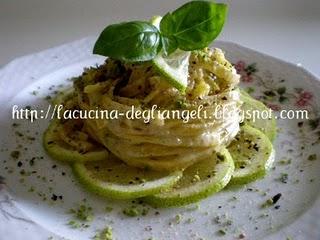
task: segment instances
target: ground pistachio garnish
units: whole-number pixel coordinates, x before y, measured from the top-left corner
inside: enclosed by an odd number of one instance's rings
[[[312,154],[308,156],[308,160],[310,161],[313,161],[317,160],[317,155],[316,154]]]
[[[173,218],[170,219],[168,224],[170,227],[174,225],[175,224],[180,224],[182,222],[183,216],[180,214],[175,215]]]
[[[231,231],[231,230],[233,223],[232,219],[225,213],[224,214],[215,216],[213,219],[213,223],[218,225],[219,227],[219,231],[218,229],[217,234],[221,236],[226,234]]]
[[[13,159],[18,159],[20,155],[20,151],[16,150],[15,150],[11,152],[10,155]]]
[[[127,216],[130,217],[145,216],[149,212],[149,208],[142,206],[137,206],[133,205],[129,207],[123,209],[122,213]]]
[[[78,209],[71,209],[70,212],[73,213],[76,218],[83,221],[91,221],[93,218],[92,208],[83,204],[81,204]]]
[[[193,217],[189,217],[191,218],[186,219],[185,223],[189,224],[195,222],[195,219]]]
[[[271,198],[268,199],[263,203],[261,207],[264,208],[268,207],[273,205],[273,202]]]
[[[218,216],[214,217],[214,221],[215,223],[220,225],[223,226],[228,226],[232,225],[232,220],[226,215],[228,214],[224,214],[222,215],[216,215]]]
[[[291,164],[291,161],[293,160],[284,158],[280,160],[279,163],[281,165],[287,165]]]
[[[72,228],[76,228],[74,229],[78,228],[81,228],[82,226],[83,225],[79,222],[75,220],[70,220],[67,224]]]
[[[181,214],[177,214],[175,217],[175,220],[178,225],[180,223],[182,219],[182,215]]]
[[[279,193],[273,196],[273,197],[268,199],[263,203],[261,207],[264,208],[272,206],[278,202],[282,195],[283,194]]]
[[[106,206],[105,209],[106,212],[108,213],[112,212],[113,208],[109,206]]]
[[[87,224],[93,220],[93,211],[92,207],[85,205],[85,202],[78,207],[78,208],[69,210],[69,213],[73,215],[74,219],[71,220],[66,224],[73,228],[88,228],[89,226],[89,224]]]
[[[113,240],[113,229],[109,226],[107,226],[107,227],[103,229],[100,233],[96,234],[93,238],[93,240]]]
[[[227,231],[223,229],[219,229],[218,232],[220,235],[226,235],[227,232],[225,232]]]
[[[288,181],[289,175],[286,173],[281,173],[280,177],[276,180],[278,180],[283,183],[287,183]]]

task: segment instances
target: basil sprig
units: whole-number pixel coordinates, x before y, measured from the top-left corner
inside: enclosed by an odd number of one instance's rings
[[[189,51],[200,49],[208,46],[220,33],[224,24],[227,11],[227,6],[224,4],[218,4],[207,1],[190,1],[171,13],[167,13],[162,19],[160,23],[160,30],[148,22],[136,21],[110,25],[103,30],[95,44],[93,53],[129,62],[145,61],[152,60],[161,50],[168,55],[178,49]]]

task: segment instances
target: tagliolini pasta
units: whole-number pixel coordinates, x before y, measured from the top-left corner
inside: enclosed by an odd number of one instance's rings
[[[208,158],[215,152],[228,145],[238,132],[240,119],[239,112],[240,103],[239,98],[239,93],[236,88],[240,78],[233,67],[225,58],[223,52],[219,49],[207,49],[192,52],[190,57],[189,66],[188,86],[185,93],[181,93],[173,87],[155,70],[150,62],[128,64],[108,58],[104,64],[95,68],[86,69],[84,73],[75,80],[73,96],[66,104],[85,110],[95,109],[108,110],[116,110],[122,112],[128,111],[133,107],[143,110],[151,109],[155,104],[159,110],[172,110],[180,112],[186,110],[194,110],[202,106],[201,112],[206,114],[200,118],[190,119],[186,122],[181,119],[165,119],[160,114],[146,124],[143,119],[128,119],[124,116],[117,119],[85,119],[81,131],[105,147],[117,157],[129,165],[142,168],[149,168],[155,170],[167,170],[171,171],[185,168],[198,161]],[[229,113],[227,118],[221,118],[222,111]],[[218,112],[220,118],[216,117]]]

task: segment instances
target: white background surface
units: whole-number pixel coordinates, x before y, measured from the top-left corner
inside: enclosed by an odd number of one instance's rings
[[[113,22],[134,19],[149,19],[152,15],[161,14],[173,9],[185,2],[180,0],[59,0],[1,0],[0,5],[0,66],[19,56],[38,51],[91,35],[96,35],[108,24]],[[232,41],[294,63],[300,63],[316,75],[320,76],[320,65],[319,61],[320,53],[320,0],[229,0],[230,6],[229,18],[223,32],[218,39]]]

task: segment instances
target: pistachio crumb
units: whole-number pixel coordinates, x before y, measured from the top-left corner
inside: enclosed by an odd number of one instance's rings
[[[94,236],[93,239],[96,240],[112,240],[113,238],[113,229],[109,226],[108,226],[99,233]]]
[[[108,206],[106,206],[105,209],[106,212],[108,213],[112,211],[114,209],[112,207]]]
[[[310,161],[313,161],[317,160],[317,155],[316,154],[312,154],[308,156],[308,160]]]
[[[219,229],[218,232],[220,235],[226,235],[226,231],[223,229]]]
[[[180,223],[182,219],[182,215],[181,214],[177,214],[175,217],[175,220],[178,225]]]

